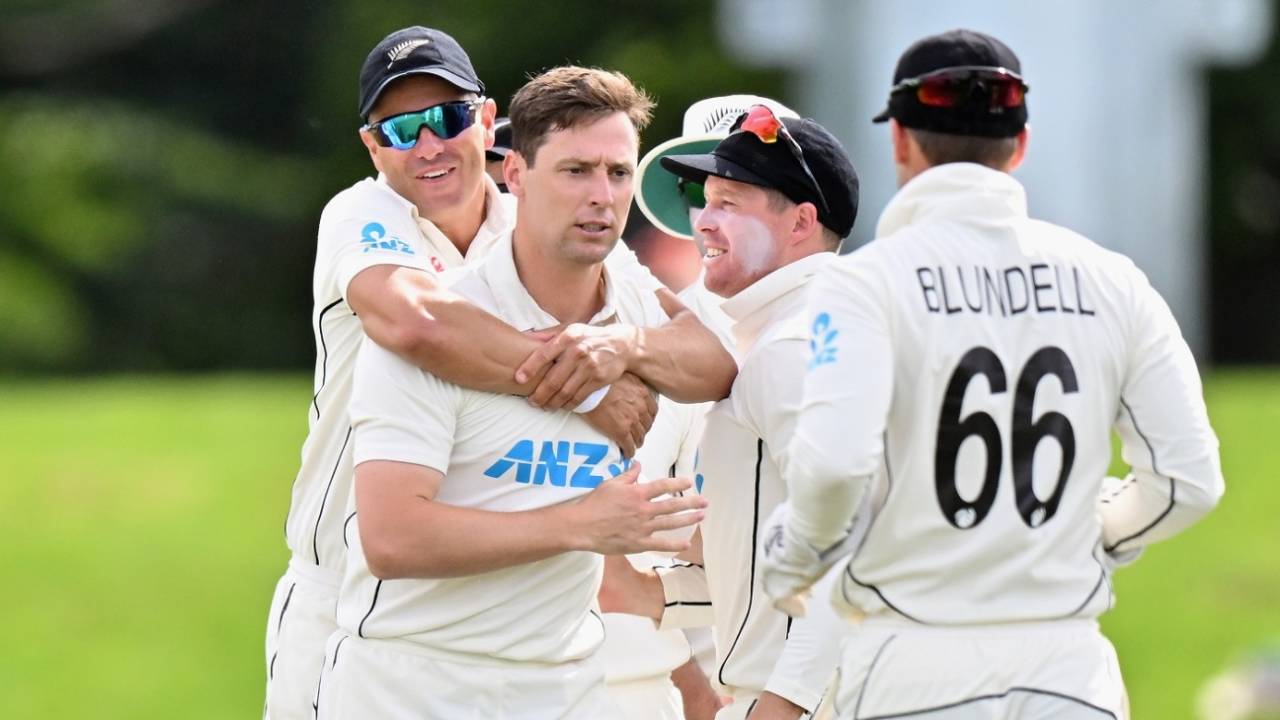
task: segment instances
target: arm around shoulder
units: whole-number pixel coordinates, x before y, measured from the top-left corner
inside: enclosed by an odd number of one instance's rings
[[[418,366],[450,382],[484,391],[525,395],[531,391],[535,383],[516,384],[512,370],[540,344],[440,284],[437,276],[421,269],[392,265],[375,265],[358,272],[347,286],[347,302],[359,317],[368,338]]]

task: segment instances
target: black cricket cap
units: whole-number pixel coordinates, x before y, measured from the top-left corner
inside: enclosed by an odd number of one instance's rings
[[[893,118],[905,127],[950,134],[1000,138],[1017,136],[1026,125],[1028,114],[1025,99],[1021,106],[994,113],[980,97],[965,106],[954,108],[929,107],[920,103],[913,92],[903,91],[890,94],[887,107],[872,120],[878,123]],[[972,66],[1003,68],[1021,76],[1020,62],[1013,50],[996,38],[981,32],[963,29],[957,29],[924,38],[911,45],[901,56],[894,71],[893,86],[903,81],[946,68]]]
[[[437,76],[465,91],[483,94],[484,86],[478,77],[467,54],[453,37],[442,31],[418,26],[412,26],[395,31],[378,43],[366,58],[360,72],[359,114],[365,121],[384,89],[394,81],[409,75],[424,74]]]
[[[840,142],[828,131],[816,122],[806,118],[782,118],[781,121],[802,150],[804,159],[820,189],[821,199],[783,137],[772,143],[765,143],[752,132],[733,132],[714,147],[709,155],[667,155],[660,159],[662,167],[673,174],[694,182],[705,183],[707,176],[713,176],[778,190],[795,203],[809,202],[817,207],[819,222],[843,239],[848,236],[855,222],[859,199],[859,180],[855,169]]]
[[[512,148],[512,133],[510,119],[506,117],[500,117],[495,120],[494,127],[495,140],[493,146],[486,150],[486,161],[501,161],[509,154]]]

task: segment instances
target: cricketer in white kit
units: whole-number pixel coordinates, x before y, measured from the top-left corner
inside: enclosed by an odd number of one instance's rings
[[[689,542],[651,537],[654,532],[689,527],[701,518],[699,497],[651,499],[689,487],[689,481],[664,478],[640,487],[618,448],[572,411],[541,411],[519,397],[468,390],[427,373],[375,344],[365,343],[358,360],[351,407],[356,474],[354,501],[358,511],[346,536],[352,546],[339,598],[337,631],[331,638],[317,696],[318,717],[443,718],[614,718],[596,651],[603,639],[603,624],[594,607],[601,566],[599,553],[684,548]],[[483,263],[464,270],[451,290],[520,330],[543,330],[572,322],[660,325],[666,318],[654,292],[606,269],[603,261],[617,240],[629,206],[638,137],[652,103],[624,77],[605,71],[567,67],[541,74],[518,92],[510,108],[517,146],[507,160],[508,186],[520,199],[514,231],[502,237]],[[624,524],[645,529],[639,542],[622,532]]]
[[[735,129],[706,155],[673,155],[662,159],[663,167],[690,182],[705,183],[706,206],[695,222],[707,248],[706,285],[726,299],[722,308],[732,320],[740,371],[729,397],[715,405],[708,415],[700,453],[699,473],[705,478],[703,490],[712,507],[700,528],[705,567],[658,568],[654,576],[610,573],[608,581],[635,586],[633,596],[652,598],[645,606],[626,604],[625,609],[661,618],[662,627],[712,621],[717,655],[713,678],[734,700],[717,718],[800,717],[815,710],[835,669],[843,626],[831,611],[794,622],[767,602],[756,571],[756,544],[765,518],[787,497],[778,461],[795,425],[808,337],[801,320],[805,287],[816,271],[834,258],[832,252],[853,227],[857,203],[857,175],[837,140],[813,121],[777,117],[768,106],[756,105],[736,118]]]
[[[585,718],[604,714],[603,668],[589,659],[604,639],[604,624],[592,608],[600,571],[600,557],[590,552],[567,552],[533,562],[461,577],[380,579],[370,569],[361,537],[361,515],[357,513],[348,527],[349,564],[338,606],[340,632],[326,665],[319,705],[320,717],[353,717],[362,712],[378,716],[479,717],[540,717],[551,710]],[[509,513],[573,501],[631,466],[612,443],[571,411],[548,412],[531,406],[521,397],[470,390],[446,383],[376,345],[365,344],[357,364],[351,409],[356,462],[389,461],[434,469],[443,476],[432,502]],[[521,283],[508,239],[450,288],[518,328],[541,331],[561,324],[535,302]],[[605,302],[590,321],[659,324],[666,319],[651,292],[604,271]],[[507,694],[479,676],[528,673],[531,684]]]
[[[1214,506],[1223,490],[1215,436],[1209,424],[1195,363],[1165,302],[1131,261],[1063,228],[1028,217],[1024,188],[1010,175],[1026,148],[1022,94],[1013,52],[991,37],[958,30],[923,40],[905,54],[898,75],[948,83],[917,97],[910,82],[890,98],[895,154],[906,182],[881,215],[876,241],[822,270],[814,280],[807,312],[811,335],[803,404],[784,468],[791,489],[790,512],[779,513],[777,535],[763,550],[766,587],[773,598],[791,598],[844,553],[822,551],[844,541],[855,506],[869,501],[872,522],[830,598],[841,612],[863,619],[845,647],[834,709],[839,718],[1128,718],[1127,701],[1114,651],[1095,620],[1113,605],[1111,571],[1147,546],[1184,530]],[[966,127],[1011,141],[995,168],[971,162],[934,162],[921,147],[945,148],[912,129],[927,121],[908,104],[940,97],[954,85],[1006,104],[1011,113],[991,113],[985,101]],[[1114,429],[1132,473],[1122,481],[1107,478]],[[971,55],[952,70],[956,47]],[[872,481],[884,465],[884,482]]]
[[[501,235],[509,231],[515,217],[515,198],[500,194],[492,181],[485,177],[485,217],[465,256],[431,223],[419,217],[416,208],[379,179],[363,179],[331,199],[321,217],[313,291],[317,302],[312,313],[318,351],[308,432],[285,529],[291,556],[288,569],[277,583],[268,619],[267,658],[269,673],[269,709],[272,718],[309,717],[326,641],[336,628],[335,613],[338,590],[347,552],[343,529],[351,517],[346,505],[353,479],[351,421],[347,411],[357,350],[365,337],[364,329],[345,299],[350,281],[364,269],[382,265],[406,266],[430,274],[476,262],[487,255]],[[625,245],[619,244],[606,261],[611,268],[652,290],[659,285]]]
[[[738,118],[756,104],[769,106],[779,118],[799,117],[794,111],[775,100],[755,95],[741,94],[700,99],[689,106],[684,113],[681,135],[661,143],[645,154],[638,167],[637,206],[653,225],[667,234],[694,242],[701,257],[706,253],[704,239],[696,228],[696,218],[706,204],[702,185],[678,178],[661,167],[660,159],[669,155],[708,152],[725,137]],[[702,267],[696,280],[678,294],[680,301],[715,333],[730,353],[738,352],[732,329],[733,323],[722,308],[725,298],[710,291],[706,285],[706,268]],[[683,627],[701,672],[708,676],[715,676],[715,646],[709,628],[705,626]],[[712,403],[697,405],[700,421],[710,409]]]

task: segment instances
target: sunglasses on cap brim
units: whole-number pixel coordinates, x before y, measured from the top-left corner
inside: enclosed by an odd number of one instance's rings
[[[948,67],[901,81],[891,89],[890,95],[912,91],[917,101],[924,106],[945,109],[966,106],[975,98],[986,101],[989,112],[999,112],[1023,106],[1029,88],[1020,75],[1003,67],[971,66]]]
[[[782,138],[791,155],[797,162],[807,179],[810,188],[818,199],[824,212],[830,211],[824,194],[804,156],[802,148],[783,123],[768,106],[758,104],[753,106],[736,121],[730,133],[744,132],[752,134],[765,144],[773,144]]]
[[[422,109],[394,115],[377,122],[365,125],[362,129],[368,131],[378,145],[403,150],[414,148],[423,127],[428,128],[434,135],[442,140],[452,139],[474,125],[478,118],[477,110],[484,102],[483,97],[474,100],[454,101],[438,104]]]
[[[769,107],[757,104],[753,106],[739,117],[732,127],[731,133],[746,132],[754,135],[764,144],[775,144],[782,137],[791,154],[805,174],[813,192],[819,200],[824,211],[829,211],[826,199],[803,155],[803,150],[781,121]],[[677,178],[677,190],[691,209],[702,209],[706,204],[704,184],[684,178]]]

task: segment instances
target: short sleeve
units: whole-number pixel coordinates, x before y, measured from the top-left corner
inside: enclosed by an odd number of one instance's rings
[[[362,270],[378,265],[395,265],[433,271],[421,233],[412,215],[404,205],[372,185],[374,181],[366,181],[346,191],[332,200],[322,213],[318,235],[317,256],[317,275],[330,274],[344,299],[351,280]]]
[[[417,464],[447,473],[453,445],[462,390],[412,365],[393,353],[366,339],[362,344],[356,363],[350,413],[353,428],[355,464],[375,460],[382,460]]]

